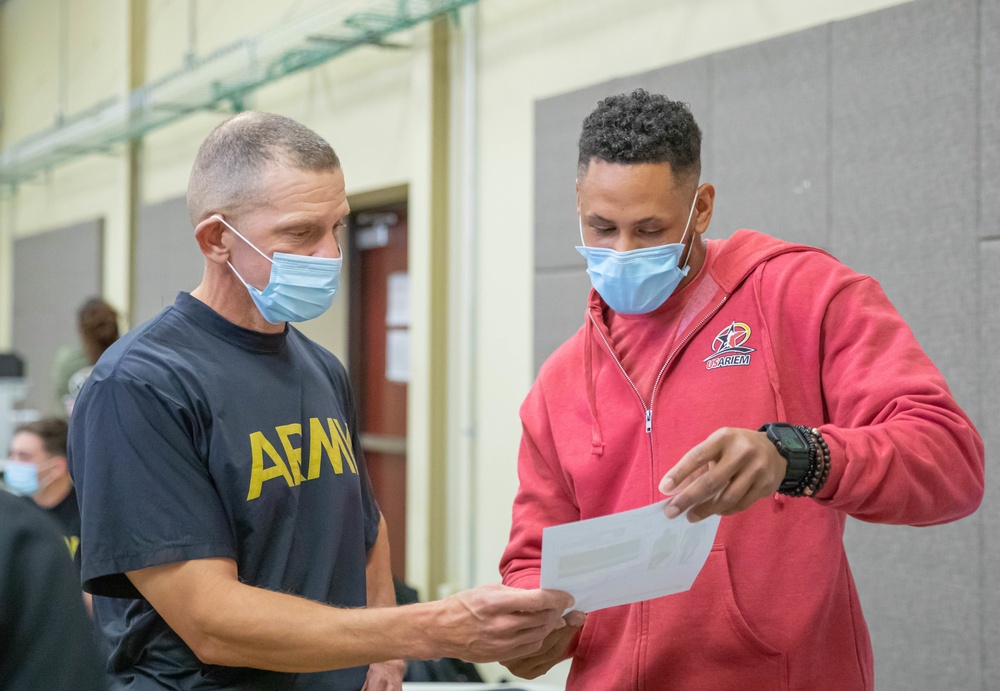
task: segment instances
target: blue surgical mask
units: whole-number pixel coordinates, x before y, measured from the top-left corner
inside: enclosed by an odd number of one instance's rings
[[[654,310],[666,301],[689,271],[690,249],[682,269],[680,260],[685,248],[684,241],[692,219],[697,200],[697,190],[682,237],[680,242],[620,252],[607,248],[586,247],[583,239],[582,218],[580,222],[581,245],[575,249],[587,260],[589,274],[593,286],[610,308],[617,312],[625,314],[644,314]]]
[[[263,291],[246,282],[229,261],[229,266],[246,288],[265,320],[272,324],[306,321],[318,317],[329,308],[339,287],[342,258],[324,258],[275,252],[272,258],[263,253],[219,215],[220,220],[240,238],[272,264],[269,281]]]
[[[34,495],[39,489],[39,481],[37,468],[33,463],[20,461],[7,460],[4,465],[4,481],[9,491],[19,495]]]

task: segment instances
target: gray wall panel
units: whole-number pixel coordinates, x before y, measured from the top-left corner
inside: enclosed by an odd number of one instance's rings
[[[832,117],[831,244],[835,254],[855,269],[878,278],[929,354],[944,372],[961,403],[973,407],[978,373],[967,353],[974,321],[955,306],[975,304],[976,218],[974,205],[968,203],[969,181],[976,178],[976,6],[971,0],[948,2],[916,2],[832,25]]]
[[[580,328],[583,323],[590,287],[589,277],[583,268],[551,271],[536,274],[534,287],[536,298],[536,306],[534,314],[534,347],[536,371],[540,368],[545,359],[563,342]]]
[[[825,135],[829,130],[828,63],[829,25],[714,55],[711,137],[705,141],[717,162],[715,175],[710,179],[718,189],[711,233],[717,237],[727,237],[738,228],[749,227],[788,240],[828,248],[828,143]]]
[[[144,207],[141,211],[135,249],[136,270],[135,297],[131,324],[137,325],[157,314],[163,307],[172,304],[179,290],[190,291],[200,283],[204,266],[204,258],[198,247],[189,221],[184,196]]]
[[[980,103],[981,125],[980,133],[981,175],[979,187],[982,216],[981,236],[986,237],[1000,237],[1000,189],[1000,0],[982,0],[980,34],[981,47],[979,64],[981,72]]]
[[[915,2],[832,25],[831,52],[831,247],[836,255],[854,268],[877,277],[926,350],[946,376],[959,401],[972,413],[977,407],[978,361],[969,344],[975,342],[976,219],[974,206],[967,203],[969,181],[976,178],[976,5],[970,1],[952,2]],[[978,604],[979,516],[957,524],[917,531],[853,525],[846,541],[873,638],[880,689],[979,688],[981,641]]]
[[[26,371],[29,388],[25,408],[38,410],[44,414],[66,414],[55,397],[50,375],[54,354],[61,346],[75,346],[79,344],[76,312],[86,299],[100,295],[102,283],[102,252],[103,222],[96,220],[17,239],[13,242],[13,349],[26,360]]]
[[[875,650],[876,689],[980,689],[982,651],[979,629],[979,609],[981,605],[978,572],[981,516],[976,514],[959,522],[933,528],[875,525],[849,521],[845,533],[845,542]]]
[[[979,428],[985,442],[987,466],[986,471],[987,480],[983,507],[980,511],[983,523],[982,538],[981,591],[983,630],[983,689],[1000,689],[1000,613],[1000,541],[997,537],[1000,533],[1000,366],[991,358],[982,370],[981,407],[983,413]],[[1000,239],[980,244],[981,328],[979,352],[992,356],[1000,339]]]

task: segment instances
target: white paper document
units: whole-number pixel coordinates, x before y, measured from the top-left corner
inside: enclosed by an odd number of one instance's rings
[[[408,327],[410,323],[410,292],[408,276],[408,272],[395,272],[389,274],[387,281],[387,296],[386,327]]]
[[[410,376],[410,340],[409,329],[389,329],[387,333],[386,350],[386,380],[398,383],[408,383]]]
[[[641,601],[688,590],[701,570],[711,550],[720,520],[719,516],[712,516],[697,523],[690,523],[684,515],[668,521],[663,512],[666,500],[639,509],[547,528],[543,532],[540,587],[566,591],[575,598],[574,609],[586,612]]]

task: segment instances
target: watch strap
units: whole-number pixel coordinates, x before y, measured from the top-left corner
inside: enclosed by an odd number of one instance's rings
[[[764,432],[779,453],[787,462],[786,474],[778,489],[779,493],[794,496],[810,496],[816,492],[828,473],[829,465],[828,452],[824,455],[816,438],[822,439],[818,432],[805,427],[782,423],[770,423],[762,426],[759,431]]]

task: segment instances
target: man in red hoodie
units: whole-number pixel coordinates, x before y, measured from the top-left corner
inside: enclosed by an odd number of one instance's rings
[[[543,527],[639,508],[668,496],[665,515],[696,521],[715,514],[723,515],[710,556],[689,592],[567,618],[574,625],[552,633],[539,653],[504,663],[518,675],[534,677],[572,656],[569,689],[873,689],[872,648],[841,539],[847,514],[869,522],[924,526],[952,521],[974,512],[983,495],[984,453],[980,436],[875,280],[847,268],[823,251],[740,229],[727,240],[704,241],[713,211],[715,188],[700,180],[700,131],[687,105],[641,90],[603,100],[582,125],[577,184],[581,245],[593,286],[583,326],[547,360],[521,409],[523,429],[511,538],[500,565],[505,585],[538,587]]]

